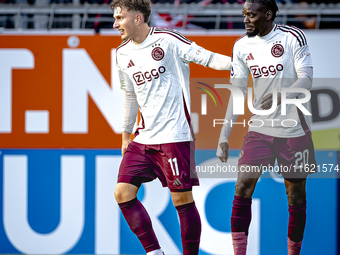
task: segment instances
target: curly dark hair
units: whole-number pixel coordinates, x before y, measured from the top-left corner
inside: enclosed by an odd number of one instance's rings
[[[258,3],[262,6],[268,10],[272,11],[273,15],[272,18],[273,22],[276,17],[276,14],[279,10],[275,0],[246,0],[246,2],[254,3]]]
[[[124,8],[126,8],[127,11],[136,11],[141,12],[144,18],[144,22],[147,23],[149,20],[150,12],[151,14],[150,0],[113,0],[110,4],[110,9],[112,10],[117,7]]]

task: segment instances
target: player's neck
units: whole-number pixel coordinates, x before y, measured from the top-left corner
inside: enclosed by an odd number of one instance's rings
[[[140,27],[138,33],[133,40],[134,43],[137,44],[141,44],[148,36],[150,31],[150,27],[146,24],[148,23],[143,23]]]
[[[274,22],[272,22],[266,27],[267,28],[263,30],[265,31],[259,33],[258,35],[261,37],[265,36],[271,32],[274,26]]]

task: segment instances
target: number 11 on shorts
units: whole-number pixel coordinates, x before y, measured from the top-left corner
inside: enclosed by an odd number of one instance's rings
[[[179,171],[177,162],[177,158],[171,158],[167,161],[170,163],[171,169],[173,173],[174,176],[179,176]],[[175,166],[175,167],[173,166],[174,164]]]

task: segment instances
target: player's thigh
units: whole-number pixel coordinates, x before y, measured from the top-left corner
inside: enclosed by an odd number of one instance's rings
[[[166,186],[171,190],[184,190],[200,184],[195,170],[195,154],[194,142],[187,141],[187,142],[170,143],[166,144],[161,144],[161,151],[158,155],[162,158],[160,168],[166,181]]]
[[[255,168],[262,171],[264,166],[268,167],[268,165],[274,165],[276,157],[275,151],[272,145],[274,137],[255,132],[249,131],[245,137],[243,142],[238,161],[238,166],[245,165],[253,166],[251,170],[255,172]],[[249,168],[246,170],[250,170]]]
[[[144,182],[150,181],[157,178],[153,170],[153,164],[145,154],[145,145],[133,142],[129,144],[129,145],[124,155],[120,165],[118,176],[118,183],[128,183],[138,187]]]
[[[315,152],[310,132],[301,137],[287,138],[279,138],[275,140],[274,146],[276,151],[278,155],[277,162],[278,160],[278,167],[279,167],[283,177],[287,180],[294,183],[299,182],[303,182],[311,172],[312,168],[316,168]]]
[[[274,138],[270,136],[250,131],[245,137],[240,153],[238,163],[238,178],[235,187],[235,195],[245,197],[251,197],[254,191],[257,181],[262,173],[263,167],[273,166],[276,158],[275,152],[272,143]]]

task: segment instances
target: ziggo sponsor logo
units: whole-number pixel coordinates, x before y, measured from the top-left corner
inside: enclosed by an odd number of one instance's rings
[[[278,72],[283,70],[283,66],[284,65],[280,64],[275,65],[277,66],[271,65],[268,67],[265,66],[261,67],[257,66],[259,65],[250,66],[250,68],[252,72],[253,77],[256,78],[262,77],[262,75],[265,77],[269,76],[271,73],[271,75],[275,75]]]
[[[157,69],[159,70],[153,69],[149,72],[149,71],[144,72],[144,73],[140,71],[136,73],[133,74],[133,77],[135,81],[137,86],[142,85],[146,83],[146,80],[150,82],[153,78],[155,79],[157,79],[161,76],[158,76],[166,71],[166,68],[163,66],[161,66]]]

